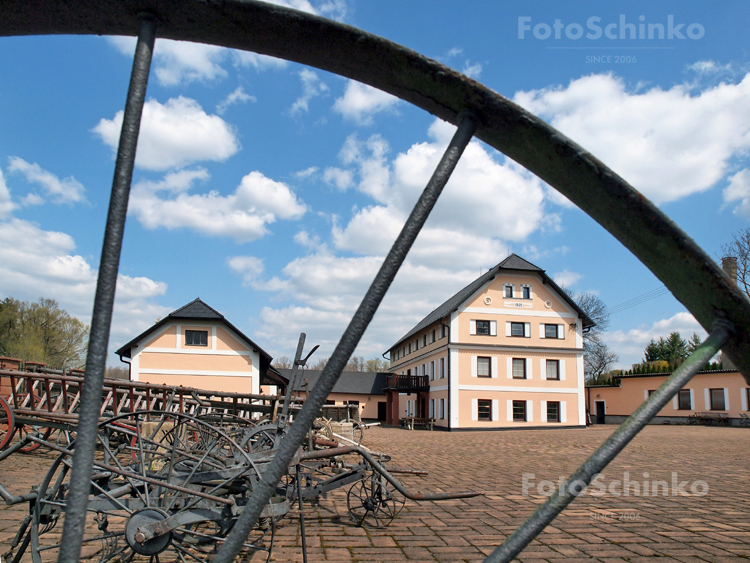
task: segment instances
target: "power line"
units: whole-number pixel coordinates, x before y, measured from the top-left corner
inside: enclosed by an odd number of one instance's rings
[[[669,293],[669,289],[665,286],[662,286],[625,302],[619,304],[609,309],[610,315],[619,313],[636,306]]]

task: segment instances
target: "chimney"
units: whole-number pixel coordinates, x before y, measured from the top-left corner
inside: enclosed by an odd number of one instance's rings
[[[737,280],[737,258],[729,256],[730,257],[722,257],[722,268],[728,275],[735,284]]]

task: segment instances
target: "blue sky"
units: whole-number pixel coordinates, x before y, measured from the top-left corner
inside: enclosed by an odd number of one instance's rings
[[[110,347],[116,348],[166,314],[199,296],[274,356],[292,355],[300,330],[329,355],[453,132],[452,127],[386,94],[314,68],[215,47],[157,40],[135,170]],[[467,74],[542,117],[597,156],[656,203],[712,256],[750,219],[750,57],[747,40],[750,16],[745,3],[467,2],[427,1],[288,0],[285,4],[342,21],[404,45]],[[0,296],[31,300],[52,297],[75,316],[89,322],[119,127],[132,58],[133,38],[61,37],[0,38]],[[377,356],[441,302],[513,251],[526,258],[575,291],[595,291],[610,308],[659,288],[662,284],[606,231],[527,171],[480,142],[472,143],[356,353],[368,357]],[[639,360],[647,340],[674,331],[705,334],[676,300],[667,294],[613,315],[605,338],[625,367]]]

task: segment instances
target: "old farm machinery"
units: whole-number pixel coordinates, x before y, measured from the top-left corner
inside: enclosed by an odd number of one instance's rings
[[[293,384],[305,362],[298,357],[285,397],[223,393],[111,380],[105,380],[92,476],[89,487],[81,555],[83,561],[203,562],[211,560],[232,529],[278,449],[299,406],[293,399]],[[61,553],[63,523],[67,508],[75,447],[78,397],[84,380],[64,375],[0,371],[0,376],[14,391],[1,403],[6,447],[0,455],[0,463],[13,453],[45,448],[57,455],[40,485],[17,497],[0,484],[0,495],[7,504],[29,503],[29,511],[4,558],[13,563],[29,560],[38,563],[57,561]],[[299,449],[242,546],[247,557],[267,561],[271,556],[276,528],[285,516],[298,516],[305,559],[304,503],[315,503],[328,492],[347,486],[346,506],[353,525],[381,528],[391,523],[408,499],[433,500],[472,496],[477,493],[420,495],[410,493],[385,466],[390,458],[343,439],[341,443],[326,433],[312,430],[304,446]]]

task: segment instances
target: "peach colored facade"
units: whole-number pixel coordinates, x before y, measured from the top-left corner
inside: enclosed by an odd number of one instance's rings
[[[328,402],[325,404],[330,404],[342,406],[354,402],[359,402],[360,419],[370,419],[374,420],[378,419],[378,402],[385,402],[387,396],[375,394],[369,395],[350,393],[338,393],[334,392],[328,395]],[[300,398],[304,399],[306,395],[304,391],[298,393]]]
[[[748,414],[749,406],[748,396],[750,386],[738,371],[710,371],[698,373],[684,388],[683,401],[681,406],[678,395],[661,410],[653,422],[660,422],[657,417],[686,417],[697,412],[711,412],[722,413],[733,419],[739,419],[741,414]],[[666,375],[627,376],[620,379],[620,386],[587,388],[589,407],[593,423],[597,423],[597,412],[604,408],[605,422],[619,423],[624,418],[633,413],[648,396],[650,391],[656,390],[667,379]]]
[[[131,380],[150,383],[186,386],[209,390],[258,394],[260,390],[259,353],[253,346],[219,321],[208,320],[204,321],[193,320],[183,323],[176,319],[161,326],[153,332],[147,334],[132,346],[131,369]],[[206,345],[187,345],[187,331],[206,332]]]
[[[493,429],[585,426],[585,411],[582,334],[584,319],[570,301],[559,293],[542,271],[507,270],[501,267],[496,274],[445,316],[436,320],[391,348],[391,372],[402,375],[427,375],[429,382],[426,407],[417,405],[417,394],[401,394],[398,399],[399,416],[428,416],[436,419],[436,426],[452,429]]]

